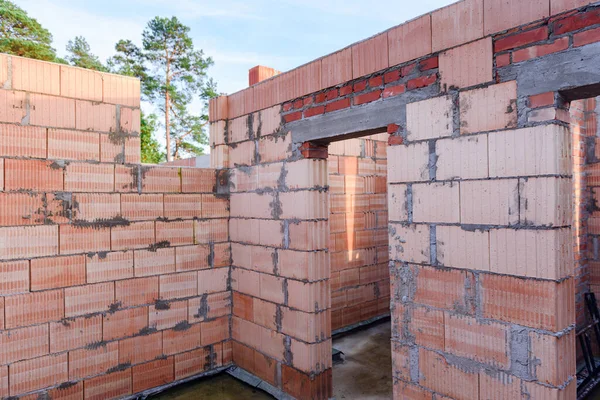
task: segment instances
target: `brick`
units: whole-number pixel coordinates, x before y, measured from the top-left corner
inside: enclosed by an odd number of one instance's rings
[[[72,225],[61,225],[59,230],[60,234],[60,253],[63,254],[104,251],[110,250],[110,228],[101,227],[88,227]]]
[[[102,74],[103,82],[103,101],[105,102],[124,105],[132,107],[139,107],[140,103],[140,83],[139,79],[120,75],[108,74]]]
[[[83,398],[84,393],[83,382],[79,382],[69,385],[65,385],[66,387],[59,386],[53,389],[47,391],[48,396],[49,396],[53,399],[70,400],[74,400]]]
[[[238,144],[235,148],[231,147],[227,147],[229,152],[228,159],[228,165],[232,167],[243,166],[248,166],[254,164],[255,154],[255,141],[246,141]],[[213,167],[220,167],[221,163],[217,165],[210,165]]]
[[[427,143],[417,143],[404,146],[393,146],[388,151],[388,179],[389,183],[401,183],[417,181],[429,181],[429,171],[428,167],[429,161],[429,148]]]
[[[504,225],[513,225],[518,223],[519,219],[519,187],[517,179],[508,179],[510,180],[478,181],[473,181],[461,182],[460,222],[465,224]]]
[[[429,184],[417,184],[413,185],[413,218],[414,222],[436,222],[457,223],[461,221],[459,188],[457,184],[453,183],[431,183]]]
[[[517,118],[516,101],[517,95],[516,80],[504,83],[495,85],[485,88],[465,92],[461,92],[460,97],[461,110],[460,114],[461,120],[461,134],[471,133],[516,127],[517,123]]]
[[[31,290],[35,291],[72,286],[82,285],[86,283],[86,263],[84,255],[49,258],[31,259]]]
[[[544,107],[547,106],[554,105],[555,100],[555,96],[554,92],[549,92],[540,94],[537,95],[529,96],[529,107],[534,108]]]
[[[426,87],[433,84],[438,81],[437,80],[437,74],[432,74],[432,75],[420,77],[408,81],[407,85],[406,85],[408,90],[412,90],[421,88]]]
[[[400,260],[409,262],[428,263],[430,259],[429,241],[430,235],[428,226],[420,225],[405,226],[395,223],[390,223],[390,233],[389,244],[391,248],[390,257],[395,260]]]
[[[571,382],[563,389],[552,388],[531,382],[523,381],[523,392],[528,394],[531,399],[565,400],[570,399],[576,397],[576,386],[577,388],[576,380],[571,380]]]
[[[73,196],[73,202],[75,206],[74,214],[73,218],[80,221],[97,222],[110,222],[110,220],[117,220],[121,215],[120,208],[120,194],[115,194],[80,193]]]
[[[448,226],[436,226],[437,250],[437,260],[440,265],[456,268],[489,271],[490,269],[489,251],[490,253],[489,232],[464,230],[460,227]]]
[[[102,373],[119,364],[119,347],[117,342],[111,342],[92,349],[85,348],[69,352],[69,380],[78,380],[82,378]]]
[[[237,193],[235,194],[231,194],[230,201],[231,213],[231,217],[260,218],[273,218],[272,204],[276,201],[273,195],[269,193],[262,194],[252,193]]]
[[[101,400],[109,398],[118,398],[132,394],[132,369],[128,369],[123,371],[119,371],[85,380],[84,386],[85,400]]]
[[[321,281],[313,283],[308,283],[292,280],[288,280],[288,307],[307,312],[316,312],[330,308],[330,289],[328,281]]]
[[[282,307],[281,328],[281,332],[306,342],[310,343],[327,338],[331,335],[330,329],[330,319],[327,312],[323,312],[316,314],[306,313],[290,309],[286,307]]]
[[[134,253],[134,276],[139,277],[163,274],[173,272],[175,272],[175,248],[159,248],[155,250],[136,250]]]
[[[373,91],[358,95],[354,96],[354,100],[353,101],[354,105],[359,105],[375,101],[380,99],[381,98],[382,90],[377,90]]]
[[[500,371],[489,372],[487,371],[481,371],[479,374],[479,383],[480,397],[488,399],[499,398],[518,398],[521,394],[521,380],[504,372]]]
[[[560,386],[567,382],[576,370],[576,356],[572,353],[576,346],[576,337],[575,332],[571,331],[565,335],[558,337],[532,332],[528,335],[531,341],[531,351],[532,355],[539,364],[536,365],[536,374],[540,383],[549,384],[555,386]]]
[[[29,261],[14,261],[12,262],[4,262],[0,263],[0,274],[3,278],[0,282],[0,294],[4,295],[9,294],[15,294],[28,292],[30,285]]]
[[[56,385],[68,381],[68,368],[67,353],[57,355],[51,355],[19,362],[11,365],[9,378],[10,384],[9,389],[10,393],[15,395]]]
[[[172,382],[174,379],[174,360],[172,356],[167,358],[158,360],[136,366],[134,366],[132,371],[133,381],[133,392],[136,393]]]
[[[334,86],[338,84],[346,82],[353,79],[352,72],[352,50],[348,48],[329,55],[322,59],[321,72],[321,86],[325,88]]]
[[[194,221],[191,220],[187,221],[172,221],[168,222],[156,221],[156,241],[159,243],[169,243],[169,245],[176,246],[183,245],[194,244],[195,240],[194,233]]]
[[[319,59],[299,67],[292,71],[291,75],[293,76],[294,82],[294,97],[300,97],[317,91],[321,89],[321,60]]]
[[[85,130],[101,132],[117,132],[116,109],[114,105],[77,100],[75,105],[76,111],[76,129],[81,130]]]
[[[421,307],[415,307],[412,311],[408,329],[412,335],[414,335],[416,344],[430,348],[444,350],[444,312],[436,310],[431,310]]]
[[[444,140],[440,140],[436,142],[436,153],[438,157],[436,165],[437,167],[436,178],[442,180],[456,179],[460,178],[467,179],[487,178],[487,166],[488,162],[487,145],[488,140],[486,135],[479,135],[477,136],[463,137]]]
[[[573,47],[577,47],[600,41],[600,29],[597,28],[574,34],[573,37]]]
[[[566,151],[569,139],[567,129],[554,125],[543,126],[498,132],[489,136],[489,169],[490,177],[539,175],[568,174],[570,161]]]
[[[398,26],[388,31],[389,60],[390,66],[397,65],[420,57],[428,54],[432,52],[431,27],[431,16],[430,14],[421,17]]]
[[[543,26],[538,28],[533,29],[497,39],[494,43],[494,52],[499,52],[523,46],[529,44],[545,40],[548,38],[548,26]]]
[[[383,90],[383,94],[382,94],[384,99],[402,94],[406,91],[406,86],[403,84],[399,84],[401,85],[388,86]]]
[[[174,357],[175,367],[175,379],[177,380],[199,374],[211,367],[207,360],[211,359],[210,347],[205,348],[199,349],[184,353],[175,355]]]
[[[327,171],[327,166],[325,162],[321,160],[311,159],[305,159],[292,162],[286,162],[284,166],[286,172],[285,181],[286,186],[291,189],[301,189],[306,188],[321,187],[326,185],[328,180]]]
[[[88,314],[98,312],[106,311],[110,308],[114,301],[114,283],[102,283],[91,285],[72,287],[65,289],[65,316],[70,317]]]
[[[493,65],[492,41],[490,37],[467,44],[463,45],[439,54],[439,70],[441,77],[441,83],[443,88],[461,88],[491,81],[493,77],[492,73]]]
[[[558,35],[574,31],[590,26],[600,23],[600,12],[596,9],[589,9],[591,10],[578,13],[572,15],[568,15],[564,18],[555,21],[553,24],[554,33]]]
[[[328,236],[325,228],[326,228],[327,223],[322,221],[303,221],[289,226],[289,249],[310,251],[326,249],[328,246]]]
[[[413,267],[417,277],[417,286],[414,298],[414,302],[439,308],[450,309],[454,309],[458,308],[468,312],[470,307],[465,298],[467,294],[465,282],[469,275],[465,271],[436,269],[431,267],[419,267],[415,266]]]
[[[115,179],[115,186],[114,190],[117,192],[138,192],[138,167],[131,167],[120,165],[115,165],[115,171],[114,175]]]
[[[465,372],[458,368],[449,364],[441,355],[424,349],[419,349],[419,369],[420,371],[419,384],[438,393],[455,398],[478,398],[479,382],[478,374]],[[462,382],[462,385],[456,385],[455,382]]]
[[[141,182],[142,192],[147,193],[181,193],[181,168],[163,167],[142,167],[141,174]]]
[[[535,0],[525,3],[514,0],[501,2],[486,2],[484,9],[484,31],[485,35],[496,33],[502,31],[537,20],[548,17],[549,13],[548,0]]]
[[[195,242],[199,244],[229,241],[229,230],[228,219],[210,219],[204,221],[194,220],[195,225],[194,229],[195,235]]]
[[[92,283],[103,282],[124,279],[133,277],[133,252],[112,252],[108,253],[98,253],[87,257],[86,264],[87,282]]]
[[[59,129],[48,129],[48,158],[52,159],[88,161],[100,161],[100,137],[98,133]]]
[[[351,103],[351,99],[350,98],[346,98],[344,99],[336,100],[336,101],[326,104],[325,109],[325,113],[337,111],[342,109],[350,107]]]
[[[308,253],[289,250],[278,250],[278,270],[280,275],[291,278],[312,281],[326,278],[327,272],[327,258],[325,252],[314,252]]]
[[[229,203],[228,199],[220,198],[215,195],[209,194],[202,194],[202,218],[220,218],[229,217]]]
[[[183,330],[179,329],[171,329],[163,331],[163,353],[167,355],[171,355],[195,349],[201,347],[201,324],[193,324]]]
[[[188,321],[188,306],[187,301],[177,301],[175,302],[171,302],[167,304],[168,308],[165,306],[161,306],[158,308],[154,307],[150,307],[149,316],[149,326],[158,330],[173,328],[180,322]]]
[[[119,363],[124,364],[128,363],[133,365],[153,360],[159,357],[163,354],[163,347],[162,332],[157,332],[147,335],[137,336],[119,341]]]
[[[526,201],[521,201],[520,206],[520,221],[526,224],[553,226],[561,226],[568,225],[571,219],[572,209],[571,202],[572,184],[571,180],[563,178],[554,178],[533,178],[520,182],[520,196]]]
[[[197,322],[208,321],[223,316],[230,315],[232,311],[231,296],[231,292],[222,292],[220,293],[216,293],[210,294],[200,297],[189,299],[188,304],[188,317],[191,322]],[[206,305],[208,305],[208,310],[206,310]]]
[[[5,297],[5,328],[9,329],[22,326],[37,324],[60,319],[64,317],[64,296],[62,290],[55,290],[36,293],[31,293]]]
[[[282,380],[283,390],[288,393],[297,398],[326,399],[332,396],[333,387],[331,368],[317,375],[309,376],[293,368],[286,365],[282,365]]]
[[[509,364],[509,359],[507,354],[508,344],[508,333],[505,326],[497,323],[479,323],[475,318],[456,315],[446,312],[444,320],[445,322],[445,350],[453,354],[474,359],[478,361],[498,366],[504,368],[508,368]]]
[[[72,67],[64,65],[60,65],[60,75],[63,79],[60,79],[60,96],[89,100],[96,101],[102,101],[102,75],[96,71]]]
[[[328,214],[328,198],[327,193],[314,191],[301,191],[297,192],[279,193],[279,199],[281,206],[281,212],[279,217],[285,219],[314,219],[327,218]]]
[[[205,270],[198,271],[198,294],[201,295],[208,293],[212,293],[221,292],[227,290],[227,284],[229,276],[229,268],[217,268],[213,269]]]
[[[309,373],[314,373],[326,368],[331,368],[332,364],[331,358],[329,353],[331,352],[331,340],[324,341],[319,343],[312,344],[308,344],[292,339],[291,342],[291,350],[294,355],[292,362],[294,367],[302,371]]]
[[[292,155],[292,147],[291,134],[287,133],[285,137],[273,136],[269,136],[259,139],[258,144],[258,156],[261,162],[272,162],[285,160]]]
[[[124,218],[130,220],[152,220],[160,218],[164,215],[163,208],[163,194],[121,194],[121,213]]]
[[[56,353],[85,346],[102,341],[102,316],[98,315],[93,317],[83,317],[70,319],[59,322],[51,322],[49,331],[50,349],[50,353]]]
[[[275,251],[272,249],[259,246],[252,246],[232,243],[232,263],[236,266],[259,272],[270,273],[274,273],[275,268],[274,265],[274,261]]]
[[[120,310],[110,313],[105,314],[103,317],[103,340],[106,341],[128,337],[136,335],[146,331],[149,325],[149,312],[148,307],[139,307],[130,309]]]
[[[26,93],[6,90],[0,90],[0,108],[3,112],[0,112],[0,122],[15,123],[21,123],[26,115]]]
[[[123,133],[134,134],[140,134],[140,109],[134,109],[125,107],[121,107],[120,110],[119,128],[119,132]]]
[[[482,295],[483,318],[490,318],[531,327],[553,331],[559,331],[575,321],[572,299],[574,288],[572,279],[557,283],[549,281],[537,281],[521,279],[515,277],[490,275],[480,275]]]
[[[193,272],[186,272],[188,273],[172,274],[160,276],[159,285],[160,289],[159,294],[161,299],[169,299],[190,297],[197,295],[198,283],[197,273]]]
[[[553,41],[552,43],[528,47],[520,50],[515,51],[513,54],[513,62],[516,63],[523,61],[529,60],[535,58],[540,57],[557,52],[565,50],[569,47],[569,37],[563,37]]]
[[[168,218],[201,218],[202,214],[202,195],[176,195],[166,194],[164,197],[164,215]]]
[[[0,154],[3,156],[23,157],[42,158],[46,158],[47,152],[46,128],[0,124]]]
[[[483,0],[468,0],[462,2],[456,3],[433,12],[431,15],[432,39],[432,51],[435,52],[466,43],[484,36],[483,33]]]
[[[36,191],[63,191],[63,169],[59,164],[48,161],[19,159],[7,159],[4,166],[6,178],[5,179],[5,190],[18,190],[22,189]]]
[[[205,269],[210,267],[209,259],[210,255],[210,248],[206,245],[197,245],[193,246],[176,247],[176,271],[187,271]]]
[[[520,230],[499,229],[490,231],[490,272],[537,278],[553,279],[557,280],[566,277],[571,273],[567,266],[572,256],[571,251],[571,241],[569,237],[569,231],[565,229],[551,230]]]
[[[49,342],[48,325],[41,325],[0,332],[0,347],[3,351],[0,351],[0,364],[7,364],[21,360],[35,358],[49,353]]]
[[[49,96],[41,94],[35,94],[31,93],[29,97],[29,123],[32,125],[70,129],[75,129],[76,125],[75,104],[75,100],[61,97]]]
[[[352,70],[353,74],[352,78],[355,79],[386,68],[389,66],[388,53],[388,37],[387,32],[385,32],[362,42],[357,43],[351,47],[352,53]]]
[[[499,68],[505,67],[511,63],[511,55],[510,53],[506,53],[506,54],[497,55],[496,58],[496,67]]]
[[[57,64],[19,57],[11,57],[12,89],[55,95],[60,95],[60,90],[59,86],[60,78],[60,66]]]
[[[121,302],[124,307],[141,305],[153,303],[158,297],[158,291],[159,277],[150,277],[146,278],[132,279],[115,282],[115,301]]]
[[[72,163],[66,166],[64,180],[65,190],[76,192],[112,192],[115,188],[115,173],[114,166],[109,164],[94,164]]]

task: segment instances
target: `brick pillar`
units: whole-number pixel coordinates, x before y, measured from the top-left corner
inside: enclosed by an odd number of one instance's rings
[[[392,291],[392,338],[394,389],[395,398],[427,396],[473,399],[482,398],[508,398],[554,399],[575,397],[575,341],[574,286],[571,241],[571,183],[570,132],[564,125],[557,123],[521,128],[517,124],[517,84],[513,81],[448,94],[407,105],[407,141],[388,148],[390,263]],[[536,113],[554,119],[559,113],[553,111],[546,114]]]
[[[254,67],[249,70],[249,86],[251,86],[270,78],[281,73],[281,72],[269,67],[259,65]]]
[[[331,396],[331,346],[328,239],[327,160],[300,158],[292,152],[291,133],[281,131],[280,106],[227,121],[227,133],[231,166],[230,175],[231,204],[230,237],[232,244],[232,259],[233,319],[232,330],[234,362],[240,367],[259,377],[269,384],[299,399],[326,399]]]

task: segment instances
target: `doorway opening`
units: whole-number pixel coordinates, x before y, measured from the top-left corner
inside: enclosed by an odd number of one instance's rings
[[[332,345],[334,350],[343,353],[340,362],[333,362],[333,389],[335,398],[357,399],[361,398],[386,399],[391,397],[393,388],[390,340],[391,333],[390,314],[390,282],[388,262],[387,151],[388,134],[383,132],[366,136],[335,141],[328,145],[329,223],[330,234],[329,238],[331,302],[331,325],[333,338]]]

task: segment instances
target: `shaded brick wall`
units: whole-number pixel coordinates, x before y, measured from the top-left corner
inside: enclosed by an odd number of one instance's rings
[[[253,211],[241,210],[238,219],[277,220],[271,227],[259,223],[259,243],[279,227],[284,241],[265,246],[277,249],[271,263],[266,256],[247,268],[257,274],[253,280],[255,297],[265,299],[261,273],[282,277],[283,299],[274,302],[294,310],[293,300],[314,295],[311,277],[287,278],[279,269],[282,253],[293,244],[292,226],[312,222],[310,253],[333,252],[337,243],[320,239],[334,221],[315,192],[325,189],[314,180],[327,156],[327,143],[395,126],[388,140],[388,211],[394,398],[510,398],[551,399],[574,398],[576,390],[575,369],[576,284],[574,254],[585,271],[585,239],[574,248],[573,236],[586,239],[572,226],[573,191],[574,162],[581,167],[584,148],[573,149],[567,100],[597,95],[594,69],[600,52],[600,8],[584,0],[542,0],[529,3],[515,0],[462,0],[236,93],[211,101],[211,124],[227,134],[214,135],[212,157],[214,167],[234,168],[234,173],[265,169],[271,162],[284,162],[278,181],[243,199]],[[315,350],[329,339],[328,318],[306,325],[320,327],[321,338],[312,342],[310,369],[297,362],[309,353],[294,345],[298,333],[282,334],[283,314],[275,308],[275,327],[257,321],[254,343],[234,332],[247,348],[245,368],[298,398],[326,398],[331,395],[329,352]],[[284,166],[300,165],[304,161],[305,184],[299,194],[286,181],[293,176]],[[309,264],[326,285],[334,284],[333,262]],[[277,141],[258,134],[266,114],[273,115]],[[283,199],[297,202],[297,211],[282,215]],[[307,282],[294,295],[284,289],[297,279]],[[259,321],[261,317],[254,312],[238,318]],[[276,352],[270,355],[266,343],[277,343]],[[266,365],[258,354],[277,361]],[[327,305],[322,315],[334,315]],[[263,340],[270,333],[274,342]]]
[[[329,243],[331,274],[332,305],[331,320],[333,330],[345,328],[378,316],[389,314],[389,296],[387,188],[386,180],[387,170],[386,150],[388,137],[386,133],[331,143],[328,148],[328,167],[330,214],[330,236]]]
[[[230,320],[230,246],[228,242],[228,199],[215,195],[217,173],[213,169],[165,168],[140,165],[139,80],[60,65],[0,55],[0,179],[0,372],[0,398],[31,393],[31,397],[108,399],[136,393],[231,363]]]

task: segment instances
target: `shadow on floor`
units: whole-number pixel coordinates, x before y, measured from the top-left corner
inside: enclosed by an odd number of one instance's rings
[[[391,324],[389,318],[345,334],[333,339],[333,347],[343,352],[346,360],[341,364],[334,365],[333,372],[333,387],[334,395],[337,400],[351,400],[355,399],[376,400],[391,399],[393,391],[391,347]]]
[[[335,400],[380,400],[392,398],[392,367],[390,338],[391,334],[391,325],[388,318],[368,326],[343,334],[333,339],[333,347],[343,352],[345,356],[345,362],[333,366],[333,388]],[[225,373],[217,375],[175,387],[153,397],[157,400],[192,400],[201,399],[236,400],[240,399],[249,400],[273,399],[270,395],[241,382]]]

